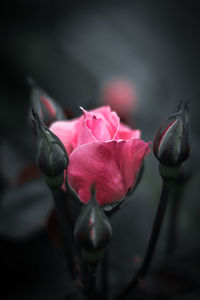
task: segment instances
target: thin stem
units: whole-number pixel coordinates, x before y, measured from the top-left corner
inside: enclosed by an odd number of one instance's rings
[[[118,300],[122,300],[132,292],[137,284],[139,278],[144,278],[148,270],[154,254],[160,231],[162,223],[166,209],[170,191],[170,183],[166,181],[163,180],[163,184],[162,191],[159,204],[154,222],[149,242],[143,262],[140,268],[136,273],[129,284],[125,291],[118,297]]]
[[[178,220],[178,216],[180,201],[183,193],[184,187],[184,185],[176,184],[174,184],[173,189],[173,191],[171,199],[171,203],[169,219],[169,224],[167,238],[166,251],[166,255],[171,256],[173,255],[175,247],[176,247],[177,240]]]
[[[61,189],[55,189],[57,190],[52,190],[56,207],[60,227],[60,231],[63,244],[63,249],[66,262],[70,273],[73,278],[75,278],[74,258],[73,253],[71,248],[73,244],[72,238],[69,231],[69,225],[67,221],[66,212],[66,208],[65,203]]]
[[[163,184],[161,196],[158,208],[153,227],[148,247],[145,256],[144,260],[139,272],[138,271],[138,276],[143,278],[146,274],[148,270],[150,264],[152,260],[155,248],[159,235],[162,223],[166,209],[169,196],[170,189],[169,188],[169,183],[163,180]]]
[[[108,296],[107,294],[108,292],[108,270],[107,266],[108,262],[108,249],[106,249],[105,254],[102,261],[102,288],[104,300],[107,300]]]
[[[97,267],[95,266],[90,266],[89,264],[88,269],[88,295],[87,299],[90,300],[94,300],[96,299],[95,296],[96,278]]]
[[[79,206],[83,206],[83,204],[80,200],[78,196],[69,184],[68,177],[66,173],[66,177],[65,184],[66,190],[69,194],[69,195]]]

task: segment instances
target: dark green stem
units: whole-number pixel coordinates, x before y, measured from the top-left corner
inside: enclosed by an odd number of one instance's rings
[[[96,299],[95,294],[96,281],[97,267],[96,265],[94,266],[89,265],[88,268],[88,295],[87,299],[90,300],[94,300]]]
[[[162,190],[160,201],[155,219],[151,235],[148,246],[143,263],[138,273],[138,276],[142,278],[147,274],[148,269],[153,257],[155,248],[159,235],[162,223],[165,213],[169,196],[170,191],[169,182],[163,181],[163,185]]]
[[[162,191],[159,204],[156,215],[151,234],[149,242],[143,262],[140,268],[136,273],[129,284],[125,291],[119,296],[118,300],[121,300],[128,296],[133,291],[136,286],[138,282],[138,279],[143,278],[144,278],[148,270],[154,254],[160,231],[162,223],[165,213],[169,196],[170,190],[170,182],[166,181],[163,180],[163,184]]]
[[[102,261],[102,293],[104,300],[107,300],[108,296],[108,270],[107,266],[108,262],[108,249],[106,249],[104,257]]]
[[[172,193],[170,209],[169,214],[169,224],[167,236],[166,253],[166,255],[171,256],[174,254],[174,250],[176,246],[177,240],[178,221],[178,217],[180,202],[183,193],[184,187],[184,185],[176,184],[174,184],[173,187],[173,193]]]
[[[58,219],[60,227],[60,231],[63,244],[63,248],[64,254],[69,271],[72,277],[75,279],[74,257],[73,255],[72,248],[73,243],[71,234],[70,233],[70,225],[67,220],[66,214],[66,210],[65,199],[64,199],[62,190],[59,188],[57,189],[52,189],[53,194],[57,212],[58,216]]]

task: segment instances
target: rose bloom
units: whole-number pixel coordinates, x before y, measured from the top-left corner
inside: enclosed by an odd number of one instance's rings
[[[117,114],[111,110],[109,106],[105,106],[89,111],[87,111],[82,108],[83,116],[69,121],[59,121],[55,122],[51,125],[50,129],[63,143],[69,156],[69,164],[67,170],[68,178],[70,186],[74,189],[83,203],[87,203],[91,197],[91,186],[95,184],[97,202],[102,206],[115,203],[125,197],[133,188],[135,184],[144,159],[149,152],[149,144],[140,139],[140,130],[133,130],[127,126],[121,123]]]
[[[104,86],[102,90],[102,101],[103,105],[108,105],[110,106],[112,110],[116,111],[117,113],[120,117],[125,123],[129,123],[132,113],[137,110],[136,109],[138,105],[138,98],[135,87],[132,83],[125,79],[112,79],[107,82]]]

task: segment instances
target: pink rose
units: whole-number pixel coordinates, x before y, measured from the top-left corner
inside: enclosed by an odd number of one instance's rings
[[[132,113],[137,110],[136,109],[138,105],[138,98],[135,87],[132,83],[125,79],[112,79],[105,84],[102,91],[102,102],[104,105],[108,105],[110,106],[112,110],[116,111],[119,116],[125,123],[129,123],[132,118]]]
[[[69,156],[68,175],[69,184],[77,193],[83,203],[87,203],[91,197],[90,192],[91,186],[95,183],[97,201],[102,206],[116,202],[126,196],[127,192],[133,188],[145,157],[150,152],[149,143],[146,143],[140,139],[140,130],[133,130],[127,126],[122,124],[117,114],[111,110],[109,106],[105,106],[91,111],[86,111],[82,108],[83,116],[69,121],[60,121],[54,122],[49,129],[61,140],[65,147]]]

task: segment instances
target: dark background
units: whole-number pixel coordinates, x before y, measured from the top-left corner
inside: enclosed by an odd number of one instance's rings
[[[100,103],[102,86],[110,77],[125,77],[134,83],[139,97],[139,105],[134,117],[135,122],[142,131],[142,136],[145,141],[153,140],[155,134],[163,119],[175,110],[180,100],[191,101],[191,153],[192,177],[185,191],[179,217],[179,236],[176,253],[177,260],[180,259],[181,272],[189,273],[192,278],[199,279],[200,271],[200,254],[199,232],[200,228],[199,177],[199,98],[200,94],[199,81],[199,17],[198,1],[57,1],[9,1],[0,8],[0,31],[1,36],[0,55],[0,154],[1,169],[0,244],[0,266],[2,277],[0,292],[1,299],[61,299],[70,288],[70,281],[67,276],[61,250],[54,247],[45,230],[46,219],[53,206],[51,195],[41,178],[19,186],[13,184],[21,169],[35,160],[35,139],[28,121],[28,114],[30,103],[30,90],[25,79],[31,75],[55,99],[63,106],[72,110],[78,116],[80,107],[96,106]],[[146,161],[144,177],[128,205],[113,217],[113,239],[110,246],[110,279],[111,295],[118,292],[127,282],[133,268],[133,259],[135,255],[143,256],[160,193],[161,182],[158,172],[158,163],[151,152]],[[187,293],[170,295],[169,299],[199,299],[200,295],[198,289]],[[162,260],[165,246],[165,223],[157,251],[156,260]]]

